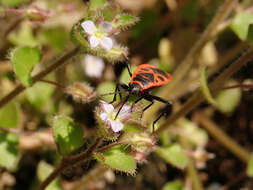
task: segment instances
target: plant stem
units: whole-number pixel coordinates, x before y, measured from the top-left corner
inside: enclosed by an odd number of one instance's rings
[[[180,65],[178,66],[173,74],[173,80],[165,87],[160,90],[157,95],[163,98],[168,99],[168,98],[175,88],[182,80],[189,71],[194,62],[193,61],[194,58],[197,54],[202,48],[205,44],[212,36],[216,31],[217,26],[221,23],[230,12],[233,6],[237,1],[238,0],[226,0],[222,6],[220,8],[210,23],[202,34],[199,39],[190,50]],[[159,108],[158,104],[154,104],[151,109],[147,112],[145,117],[143,118],[149,120],[151,117],[153,120],[153,117]]]
[[[32,77],[33,84],[40,80],[47,75],[56,69],[60,66],[62,65],[71,58],[79,52],[79,47],[75,47],[58,60],[48,67],[39,73]],[[0,100],[0,108],[6,104],[18,95],[27,88],[24,85],[20,84],[17,87],[4,97]]]
[[[108,145],[102,147],[96,150],[98,152],[103,152],[115,146],[120,145],[124,145],[129,143],[125,142],[121,141],[123,142],[118,142],[112,143]]]
[[[195,167],[195,163],[193,158],[189,157],[188,158],[188,162],[187,171],[190,178],[192,182],[193,188],[195,190],[203,190],[203,186],[199,178],[197,169]],[[180,143],[181,143],[183,148],[188,151],[191,151],[191,144],[190,146],[189,141],[185,138],[181,136],[180,139]]]
[[[253,59],[253,51],[250,47],[247,52],[246,52],[238,59],[233,63],[222,73],[209,85],[208,84],[210,91],[211,89],[212,94],[215,94],[222,89],[224,82],[228,79],[249,61]],[[160,126],[158,130],[154,133],[157,135],[164,131],[165,130],[173,123],[178,119],[182,117],[188,113],[202,102],[205,100],[200,89],[196,90],[196,91],[191,98],[189,98],[187,102],[176,112],[169,117],[164,124]]]
[[[172,91],[176,86],[184,77],[187,74],[194,62],[193,61],[194,58],[197,54],[202,48],[215,31],[217,26],[221,23],[221,21],[225,19],[225,17],[229,14],[232,9],[233,5],[238,1],[236,0],[226,0],[224,4],[222,5],[213,19],[206,29],[200,37],[199,39],[194,45],[186,56],[182,63],[179,65],[173,74],[173,79],[166,89],[166,94],[171,93]]]
[[[0,126],[0,131],[5,132],[17,134],[20,134],[22,132],[20,130],[11,128],[5,127]]]
[[[253,84],[237,84],[239,85],[235,85],[224,87],[223,86],[222,90],[227,90],[235,88],[248,88],[253,89]]]
[[[44,80],[46,79],[41,79],[37,81],[42,82],[53,85],[54,86],[64,89],[68,88],[67,87],[61,84],[54,81]]]
[[[219,128],[222,128],[216,125],[216,124],[203,114],[199,112],[194,115],[194,119],[202,125],[210,134],[211,135],[224,146],[229,150],[237,157],[243,161],[243,162],[248,163],[250,155],[246,150],[238,144],[230,137]]]
[[[38,190],[44,190],[59,174],[65,169],[81,161],[85,161],[89,159],[92,155],[95,150],[96,150],[100,143],[103,139],[102,137],[98,137],[90,147],[85,151],[77,155],[66,157],[62,159],[60,163],[48,177],[42,182],[38,188]]]
[[[90,184],[95,183],[97,179],[102,177],[104,175],[106,171],[110,170],[110,169],[101,164],[99,164],[93,168],[89,173],[85,175],[79,180],[75,183],[74,181],[74,185],[68,190],[83,190],[88,188],[87,186]]]

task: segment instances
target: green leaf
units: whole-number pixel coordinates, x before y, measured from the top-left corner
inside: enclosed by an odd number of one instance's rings
[[[59,52],[63,50],[65,46],[68,39],[68,32],[67,32],[65,27],[58,26],[58,27],[53,28],[49,28],[43,31],[40,35],[40,39],[43,44],[48,44],[53,47],[56,51],[60,51]]]
[[[205,130],[198,127],[197,124],[189,120],[185,119],[181,119],[179,122],[181,128],[180,128],[182,135],[186,138],[194,145],[198,147],[198,146],[203,147],[208,143],[208,135],[206,131]]]
[[[11,102],[9,103],[0,109],[0,126],[2,127],[6,127],[13,128],[17,127],[17,126],[19,119],[18,114],[18,110],[17,105],[13,102]]]
[[[17,76],[20,80],[25,86],[30,86],[32,83],[31,77],[30,75],[32,71],[36,64],[38,64],[40,60],[40,53],[39,49],[35,48],[24,47],[15,48],[11,55],[11,61],[14,67],[14,70]]]
[[[202,92],[209,103],[215,106],[217,105],[217,104],[211,94],[210,90],[209,90],[207,81],[206,76],[206,70],[205,67],[202,71],[201,76],[201,86]]]
[[[30,104],[36,108],[36,109],[50,112],[51,113],[52,113],[53,107],[54,105],[52,101],[52,96],[54,92],[55,87],[49,84],[40,82],[38,83],[37,83],[33,86],[27,89],[25,92],[26,97]],[[41,93],[42,92],[44,93]]]
[[[247,174],[249,177],[253,177],[253,155],[252,153],[248,162],[247,170]]]
[[[125,146],[116,146],[102,153],[97,153],[95,154],[95,158],[100,162],[113,169],[131,174],[134,174],[136,169],[136,165],[135,161],[132,156],[128,154],[128,151]]]
[[[0,132],[0,165],[6,168],[7,169],[12,171],[16,169],[19,157],[18,152],[18,137],[17,135],[3,132]]]
[[[30,24],[28,22],[24,22],[18,30],[13,30],[7,37],[10,42],[17,46],[22,46],[35,47],[35,46],[39,45],[38,41],[34,36],[34,34]]]
[[[228,113],[232,113],[239,104],[241,99],[242,93],[240,88],[234,88],[232,89],[224,90],[219,93],[215,98],[216,101],[218,105],[217,107],[221,112]],[[237,83],[231,81],[225,86],[229,86],[237,84]]]
[[[27,1],[28,0],[0,0],[0,5],[11,7],[17,6]]]
[[[106,2],[106,0],[90,0],[89,12],[90,11],[95,11],[100,8],[103,7],[103,6]]]
[[[253,14],[251,13],[242,13],[244,12],[237,14],[232,23],[230,26],[231,28],[235,33],[241,40],[246,40],[248,32],[249,25],[252,24],[253,24]]]
[[[42,182],[43,181],[50,175],[54,168],[50,165],[44,161],[40,161],[38,165],[37,172],[38,179]],[[56,179],[52,181],[46,188],[46,190],[61,190],[62,188],[61,189],[60,184],[58,180],[59,179]]]
[[[163,186],[162,190],[182,190],[183,188],[183,186],[181,182],[177,181],[172,181],[174,182],[168,182]]]
[[[122,15],[118,15],[114,20],[112,23],[113,25],[113,27],[125,30],[126,29],[136,24],[139,20],[139,18],[135,16],[127,14],[120,14]]]
[[[82,127],[77,125],[69,118],[65,116],[56,116],[53,121],[53,131],[54,137],[59,149],[59,152],[63,155],[69,154],[73,151],[80,147],[84,143],[83,136],[83,129]]]
[[[127,84],[130,82],[130,78],[132,78],[130,76],[127,68],[125,68],[122,73],[120,77],[120,82]],[[131,66],[130,69],[133,74],[133,71],[138,67],[134,66]]]
[[[116,84],[112,82],[103,82],[102,84],[101,82],[97,88],[97,90],[98,94],[102,94],[113,93],[115,90]],[[109,102],[113,100],[113,96],[114,96],[113,94],[111,95],[102,96],[102,99]],[[117,100],[119,100],[119,96],[117,94]]]
[[[170,164],[178,168],[183,169],[187,166],[188,160],[188,159],[183,152],[183,151],[182,147],[178,144],[174,144],[164,147],[160,147],[155,150],[156,153],[162,158]]]
[[[253,24],[250,24],[248,30],[247,38],[250,43],[251,43],[252,46],[253,44]]]

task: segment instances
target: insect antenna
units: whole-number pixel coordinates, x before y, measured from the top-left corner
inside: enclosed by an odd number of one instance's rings
[[[101,94],[98,96],[102,96],[100,97],[110,95],[119,94],[119,92],[112,92],[110,93]]]
[[[128,100],[130,96],[128,95],[123,102],[116,115],[114,119],[115,121],[117,118],[117,117],[119,114],[121,110],[125,104]]]

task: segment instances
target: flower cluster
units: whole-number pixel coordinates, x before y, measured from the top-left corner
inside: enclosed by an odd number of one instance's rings
[[[85,32],[88,37],[90,45],[93,48],[95,48],[99,46],[103,48],[107,51],[110,51],[113,46],[113,42],[112,38],[109,37],[109,34],[112,30],[112,23],[105,21],[101,22],[98,27],[96,26],[95,26],[94,22],[90,20],[87,20],[83,22],[82,21],[81,25]]]
[[[125,105],[122,108],[116,120],[114,120],[115,116],[116,116],[117,112],[114,108],[113,105],[108,103],[104,101],[100,101],[101,112],[99,115],[100,119],[103,121],[107,128],[109,128],[114,132],[116,133],[121,131],[124,127],[124,123],[130,119],[131,117],[131,106]]]

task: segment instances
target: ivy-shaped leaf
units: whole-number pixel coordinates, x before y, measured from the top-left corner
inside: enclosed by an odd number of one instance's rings
[[[0,126],[3,127],[8,127],[10,128],[17,127],[18,121],[19,119],[18,114],[18,110],[17,105],[13,102],[11,102],[9,103],[0,109]]]
[[[53,121],[53,132],[55,140],[58,146],[59,152],[63,155],[69,154],[73,151],[80,147],[84,142],[83,137],[83,129],[82,127],[75,124],[72,119],[69,118],[65,116],[56,116]]]
[[[25,86],[28,86],[32,85],[31,75],[30,75],[32,71],[36,64],[38,64],[40,60],[40,53],[39,49],[35,48],[24,47],[20,47],[15,49],[14,50],[11,54],[11,61],[14,67],[14,69],[15,73],[20,80]]]
[[[248,32],[248,29],[250,24],[253,24],[253,14],[251,13],[241,13],[237,14],[233,21],[231,25],[231,28],[235,33],[241,40],[246,40]]]
[[[95,154],[95,158],[100,162],[109,167],[115,170],[116,170],[131,174],[134,174],[136,169],[136,164],[134,158],[130,155],[129,155],[128,151],[125,146],[116,146],[102,153],[97,153]]]
[[[44,181],[47,177],[48,176],[50,175],[53,170],[53,166],[50,165],[44,161],[40,161],[40,163],[38,165],[37,172],[37,176],[40,181]],[[61,190],[62,188],[61,189],[60,184],[58,180],[59,179],[56,179],[52,181],[46,188],[46,190]]]
[[[53,112],[54,105],[52,102],[52,98],[51,98],[54,92],[55,87],[49,84],[40,82],[34,85],[26,90],[25,93],[27,99],[32,106],[37,109],[43,111],[47,111],[51,113]],[[41,93],[42,92],[44,93]]]
[[[125,30],[134,25],[139,21],[139,18],[133,15],[127,14],[121,14],[117,16],[116,17],[112,23],[113,25],[113,27],[118,28],[122,30]]]
[[[218,94],[215,98],[216,101],[218,105],[217,107],[221,112],[228,113],[232,113],[239,104],[241,99],[242,93],[240,88],[234,88],[232,89],[224,90],[219,93]],[[229,86],[237,84],[236,82],[230,81],[229,83],[225,83],[228,84],[225,86]]]
[[[175,144],[168,146],[164,147],[160,147],[155,150],[156,153],[162,158],[169,163],[178,168],[183,169],[187,166],[188,162],[188,158],[185,155],[182,148],[179,144]]]
[[[19,156],[18,151],[18,137],[17,135],[3,132],[0,132],[0,165],[4,167],[9,170],[14,170],[16,169]]]

